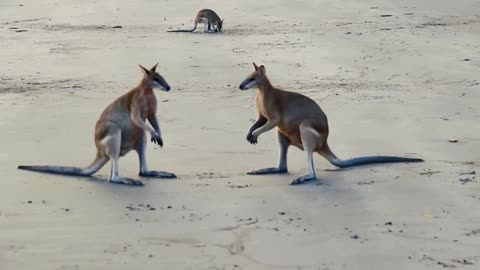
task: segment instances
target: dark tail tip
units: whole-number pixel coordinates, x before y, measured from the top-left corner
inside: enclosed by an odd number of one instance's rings
[[[394,160],[389,161],[392,162],[400,162],[411,163],[424,162],[424,160],[419,158],[415,158],[401,157],[394,157]]]
[[[18,168],[16,169],[25,170],[26,170],[30,168],[31,166],[20,165],[16,167]]]

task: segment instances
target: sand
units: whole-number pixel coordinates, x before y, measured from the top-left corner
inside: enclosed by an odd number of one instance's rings
[[[39,269],[405,269],[478,268],[480,264],[480,156],[479,93],[480,3],[474,0],[278,1],[63,1],[3,0],[0,4],[0,180],[0,270]],[[150,168],[174,172],[180,177],[176,180],[143,179],[144,188],[108,184],[109,165],[90,179],[56,176],[16,170],[18,164],[88,165],[94,157],[93,133],[95,121],[107,104],[136,85],[142,76],[137,64],[149,66],[156,64],[173,89],[168,93],[157,91],[159,119],[165,144],[162,150],[150,143],[147,155]],[[280,88],[305,94],[317,101],[329,117],[331,149],[342,158],[377,154],[424,157],[425,163],[366,166],[339,171],[319,156],[314,157],[318,181],[290,187],[290,181],[306,173],[305,153],[292,148],[289,154],[289,175],[249,176],[244,172],[277,164],[277,144],[274,130],[260,136],[258,145],[251,146],[244,137],[255,116],[254,91],[239,91],[238,84],[253,70],[252,61],[265,65],[272,83]],[[167,29],[189,28],[198,9],[212,7],[225,21],[223,34],[166,34]],[[120,161],[120,175],[138,179],[138,158],[132,152]]]

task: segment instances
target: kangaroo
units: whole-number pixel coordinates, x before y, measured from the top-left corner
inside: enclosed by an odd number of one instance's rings
[[[164,78],[155,71],[158,63],[149,70],[140,65],[142,71],[144,76],[138,86],[117,99],[104,110],[97,122],[95,128],[94,138],[97,151],[96,156],[92,164],[86,168],[54,166],[31,166],[19,165],[18,169],[49,173],[65,175],[82,176],[89,176],[95,173],[100,169],[110,160],[112,161],[111,172],[108,180],[112,183],[117,183],[131,185],[143,185],[141,181],[120,177],[119,172],[118,163],[119,157],[123,156],[131,150],[135,150],[138,154],[140,165],[139,177],[177,178],[174,174],[161,171],[150,171],[147,166],[145,154],[147,141],[145,132],[151,133],[151,141],[162,147],[163,143],[159,126],[156,115],[157,101],[152,89],[157,88],[168,92],[171,88]],[[145,122],[147,118],[152,127]]]
[[[192,32],[196,30],[197,26],[200,22],[204,24],[204,32],[210,33],[219,32],[222,30],[223,25],[223,21],[213,10],[209,9],[201,9],[197,14],[194,20],[194,25],[193,29],[189,30],[170,30],[166,32]]]
[[[256,102],[258,113],[258,118],[248,131],[246,138],[251,144],[257,144],[258,136],[263,133],[277,127],[278,140],[280,147],[280,155],[279,162],[277,167],[261,169],[249,172],[246,174],[254,175],[287,173],[287,150],[291,144],[306,152],[307,156],[308,170],[307,175],[299,177],[290,183],[293,185],[316,179],[313,161],[313,152],[318,153],[335,166],[342,168],[353,166],[378,163],[403,162],[421,162],[423,159],[388,156],[372,156],[360,157],[344,160],[338,158],[330,149],[327,143],[329,128],[326,115],[315,101],[304,95],[279,89],[273,87],[266,75],[266,70],[263,65],[259,67],[253,62],[255,71],[240,84],[239,89],[245,90],[257,87]]]

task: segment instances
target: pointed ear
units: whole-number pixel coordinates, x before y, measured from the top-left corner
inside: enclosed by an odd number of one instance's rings
[[[253,61],[253,65],[256,71],[258,71],[258,67]]]
[[[150,70],[150,72],[155,72],[157,67],[159,63],[156,63]]]
[[[149,72],[146,68],[141,65],[139,65],[139,66],[142,71],[144,75],[144,77],[148,77],[149,73]]]
[[[262,65],[258,68],[260,73],[260,74],[265,75],[266,74],[266,70],[264,65]]]

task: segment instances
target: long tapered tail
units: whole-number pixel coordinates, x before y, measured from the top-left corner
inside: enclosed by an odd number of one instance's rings
[[[89,176],[93,174],[102,168],[108,161],[108,157],[97,157],[91,165],[86,168],[71,167],[65,166],[38,166],[20,165],[16,168],[23,170],[27,170],[31,171],[48,173],[55,174],[63,175],[78,176]]]
[[[196,30],[197,26],[197,24],[194,24],[194,25],[193,29],[189,30],[185,30],[181,29],[177,30],[170,30],[166,32],[192,32]]]
[[[405,162],[409,163],[414,162],[423,162],[423,159],[392,156],[367,156],[348,159],[344,160],[337,158],[333,152],[330,149],[326,143],[320,153],[323,156],[333,165],[341,168],[345,168],[355,166],[365,165],[369,164],[388,163]]]

